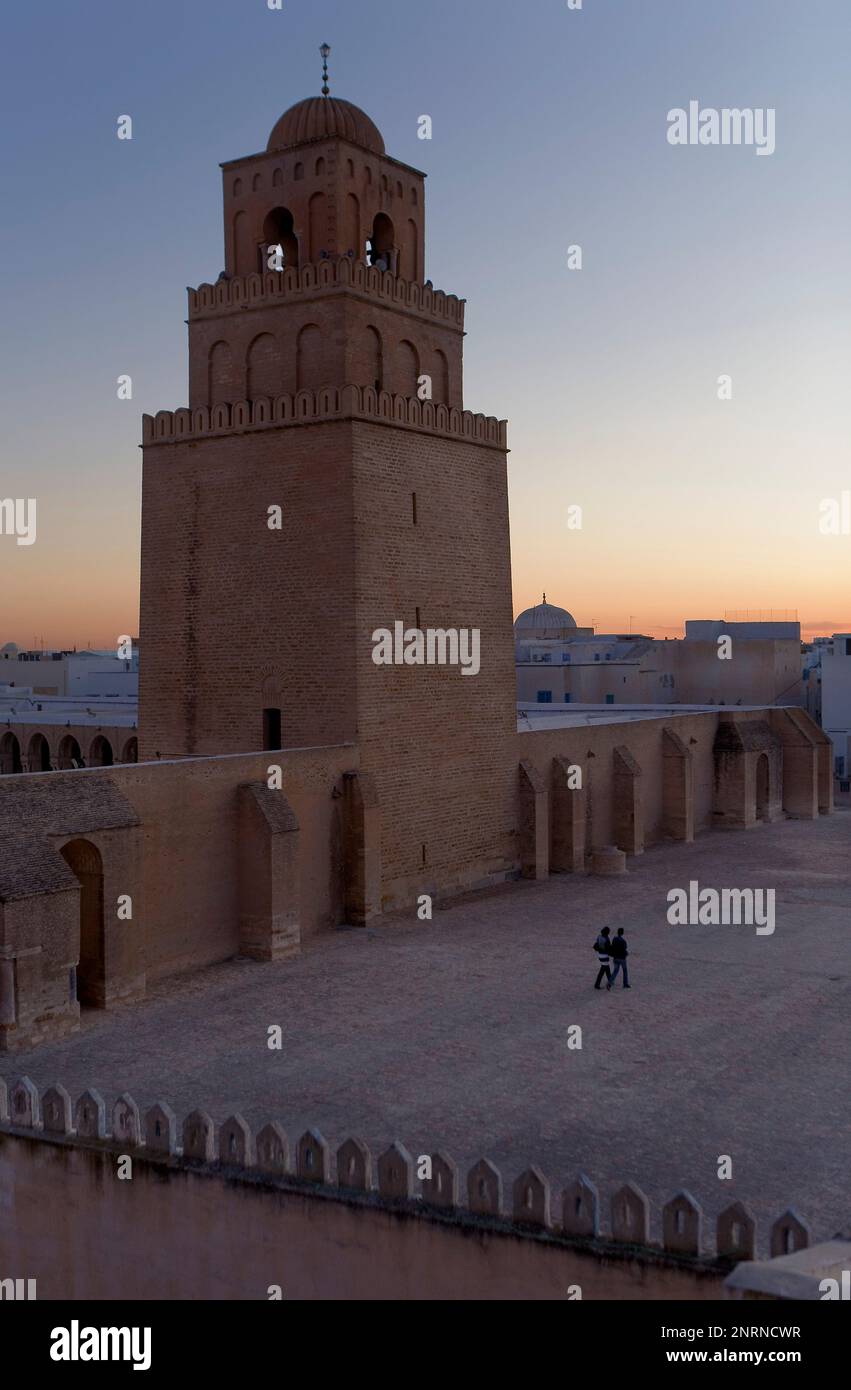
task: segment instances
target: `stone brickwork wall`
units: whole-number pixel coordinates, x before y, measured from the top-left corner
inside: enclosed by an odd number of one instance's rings
[[[353,894],[347,890],[347,853],[357,852],[357,831],[347,826],[344,773],[357,781],[357,750],[345,747],[50,773],[0,780],[0,1051],[25,1047],[79,1028],[78,988],[89,985],[101,1005],[143,997],[148,983],[243,953],[267,960],[291,953],[304,935],[341,923]],[[86,932],[85,890],[61,851],[80,841],[101,862],[99,922],[89,951],[98,961],[97,980],[82,980],[81,936]],[[267,786],[270,766],[282,769],[282,787],[273,791]],[[130,896],[133,916],[119,916],[119,898]],[[246,787],[251,789],[251,812],[246,811]]]
[[[350,382],[363,387],[377,387],[407,397],[417,397],[419,375],[431,377],[431,401],[460,409],[463,404],[463,301],[345,258],[286,271],[238,277],[189,290],[189,409],[282,395]],[[319,357],[310,355],[311,338],[323,345]]]
[[[263,747],[263,708],[281,709],[281,737],[285,748],[353,741],[356,732],[355,681],[355,573],[351,423],[340,420],[288,431],[263,430],[246,450],[240,435],[149,446],[144,459],[140,638],[146,653],[140,672],[140,758],[252,752]],[[268,528],[268,508],[281,507],[281,530]]]
[[[515,870],[517,866],[514,678],[511,622],[505,453],[473,441],[407,435],[359,421],[353,429],[355,496],[358,733],[362,767],[375,776],[381,809],[384,906],[409,904],[419,892],[450,892]],[[458,665],[374,665],[371,634],[382,627],[392,631],[396,620],[407,628],[477,630],[480,634],[479,674],[465,676]]]

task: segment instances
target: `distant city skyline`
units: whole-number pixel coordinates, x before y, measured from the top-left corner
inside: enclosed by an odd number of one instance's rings
[[[508,418],[514,614],[548,596],[586,626],[678,637],[687,618],[715,618],[737,609],[797,609],[805,639],[851,629],[851,534],[821,534],[820,507],[851,489],[847,368],[851,320],[848,236],[851,196],[844,170],[851,123],[846,77],[851,48],[851,13],[843,0],[806,7],[789,0],[721,0],[707,8],[660,0],[649,7],[587,0],[580,12],[551,0],[520,9],[508,0],[434,1],[426,8],[316,2],[306,14],[212,0],[172,7],[159,0],[120,16],[103,0],[79,9],[10,12],[7,42],[16,56],[2,95],[6,189],[3,379],[7,436],[0,496],[39,498],[38,542],[25,547],[0,534],[0,644],[109,647],[138,626],[141,413],[186,402],[184,286],[216,279],[222,265],[219,163],[260,150],[282,110],[320,87],[319,43],[330,42],[331,92],[363,106],[382,131],[390,154],[427,172],[426,274],[438,287],[467,298],[465,406]],[[776,111],[775,150],[671,145],[669,111],[701,106]],[[58,221],[33,222],[46,188]],[[117,120],[132,115],[133,140],[116,139]],[[224,91],[216,59],[226,47],[232,58]],[[133,399],[118,400],[117,377],[131,375]],[[432,116],[432,140],[417,138],[421,114]],[[582,246],[582,270],[569,268],[568,247]],[[732,399],[718,399],[719,378],[731,377]],[[568,509],[579,506],[582,529],[568,528]]]

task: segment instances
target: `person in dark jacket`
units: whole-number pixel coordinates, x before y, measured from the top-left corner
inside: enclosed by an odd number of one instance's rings
[[[611,958],[614,963],[611,971],[610,986],[614,984],[618,974],[622,969],[623,975],[623,988],[631,988],[628,977],[627,961],[628,949],[623,928],[619,928],[616,936],[611,943]]]
[[[601,981],[605,975],[607,982],[607,989],[611,989],[611,984],[609,964],[610,956],[610,928],[604,927],[593,945],[596,952],[600,966],[594,988],[601,989]]]

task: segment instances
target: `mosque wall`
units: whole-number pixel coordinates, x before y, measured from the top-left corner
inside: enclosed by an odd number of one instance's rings
[[[559,729],[542,728],[518,733],[515,744],[517,760],[530,760],[550,788],[554,761],[559,758],[582,769],[582,816],[586,826],[585,841],[589,861],[592,850],[616,843],[617,802],[615,792],[616,750],[625,748],[637,764],[643,819],[643,843],[646,848],[666,838],[664,792],[664,731],[670,727],[687,749],[692,768],[694,833],[700,833],[712,826],[714,795],[714,769],[713,746],[720,716],[712,713],[618,721],[614,714],[611,723],[595,723]]]
[[[567,1301],[570,1287],[584,1299],[720,1299],[728,1261],[639,1246],[612,1204],[617,1237],[576,1243],[562,1237],[559,1205],[546,1188],[545,1212],[524,1213],[520,1194],[514,1196],[515,1220],[504,1214],[496,1219],[464,1209],[457,1193],[450,1209],[429,1211],[403,1175],[401,1190],[380,1158],[379,1191],[347,1192],[338,1160],[339,1188],[331,1188],[330,1155],[322,1156],[327,1185],[294,1181],[215,1161],[195,1163],[148,1151],[131,1137],[100,1143],[0,1131],[0,1195],[16,1220],[0,1224],[2,1275],[35,1279],[39,1300],[166,1299],[245,1300],[482,1299]],[[117,1153],[132,1154],[132,1182],[116,1179]],[[637,1204],[638,1227],[647,1199],[632,1188],[626,1195]],[[371,1184],[372,1157],[366,1150],[367,1182]],[[482,1203],[473,1186],[469,1205]]]
[[[345,920],[347,863],[358,848],[351,845],[344,785],[359,763],[356,748],[341,746],[39,774],[0,780],[0,1050],[13,1050],[65,1034],[79,1025],[79,999],[103,1006],[140,997],[157,981],[242,954],[268,960],[292,953],[302,939]]]

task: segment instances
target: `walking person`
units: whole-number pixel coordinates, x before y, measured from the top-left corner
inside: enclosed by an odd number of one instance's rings
[[[619,971],[623,971],[623,988],[627,989],[631,987],[629,983],[627,963],[628,949],[623,928],[619,928],[616,937],[612,940],[610,954],[614,963],[611,972],[610,987],[614,985]]]
[[[609,965],[610,955],[610,928],[604,927],[594,943],[594,949],[597,954],[599,965],[599,969],[594,988],[601,989],[601,981],[605,975],[607,982],[606,989],[611,990],[611,982]]]

